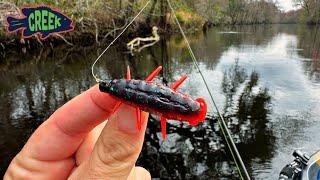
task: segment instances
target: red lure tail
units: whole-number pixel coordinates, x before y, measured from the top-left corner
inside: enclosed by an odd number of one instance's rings
[[[192,126],[196,126],[199,122],[203,122],[205,119],[207,112],[207,104],[204,98],[197,98],[196,100],[200,105],[200,111],[197,117],[193,119],[188,123]]]

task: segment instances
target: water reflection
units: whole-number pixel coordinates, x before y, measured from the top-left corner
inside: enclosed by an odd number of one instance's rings
[[[315,35],[315,29],[288,25],[226,27],[210,30],[205,34],[189,35],[191,44],[199,61],[200,67],[208,81],[218,105],[225,118],[242,156],[253,177],[260,179],[275,179],[280,168],[286,164],[292,150],[297,147],[314,151],[320,143],[314,134],[318,134],[317,130],[320,104],[319,83],[319,59],[316,52],[319,47],[319,39]],[[96,47],[74,47],[61,46],[53,48],[41,49],[27,49],[25,54],[19,48],[10,50],[1,56],[5,58],[0,65],[0,100],[4,103],[0,105],[1,114],[0,129],[0,157],[3,161],[0,171],[3,173],[10,160],[19,150],[36,127],[44,121],[55,109],[93,84],[90,68],[92,62],[103,49]],[[158,117],[152,116],[148,125],[145,144],[138,163],[150,170],[153,177],[181,179],[237,179],[238,175],[220,132],[216,122],[215,111],[211,109],[206,122],[197,127],[191,127],[185,124],[173,121],[168,124],[168,140],[162,142]],[[169,84],[185,73],[190,79],[179,89],[195,97],[201,96],[210,99],[189,56],[186,45],[179,35],[162,40],[153,47],[133,56],[120,46],[111,48],[98,64],[96,70],[100,77],[107,79],[120,78],[124,76],[126,64],[131,66],[133,78],[143,79],[159,65],[165,66],[157,81]]]
[[[146,143],[138,163],[148,168],[148,164],[155,164],[149,169],[155,177],[183,179],[191,179],[198,178],[203,179],[223,177],[230,179],[237,179],[237,174],[228,150],[225,145],[216,122],[216,117],[214,116],[207,119],[206,123],[195,128],[192,128],[180,123],[172,122],[168,127],[168,141],[162,141],[159,132],[160,130],[159,121],[153,118],[150,122],[146,137]],[[236,142],[246,161],[248,164],[253,159],[259,159],[259,161],[265,161],[272,156],[273,148],[272,134],[266,125],[268,121],[267,117],[270,98],[266,89],[260,89],[258,83],[259,77],[255,71],[250,74],[236,63],[234,66],[225,71],[222,86],[223,92],[228,100],[226,102],[226,110],[224,114],[234,137],[236,137]],[[237,88],[242,85],[244,88]]]
[[[320,73],[319,75],[320,69],[320,46],[319,29],[315,27],[311,28],[311,27],[307,28],[299,28],[298,38],[303,39],[303,41],[299,41],[299,45],[298,45],[301,50],[297,52],[300,55],[306,58],[302,60],[305,72],[308,76],[311,81],[316,82],[320,82]]]

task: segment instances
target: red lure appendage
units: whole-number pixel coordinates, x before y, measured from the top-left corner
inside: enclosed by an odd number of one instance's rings
[[[203,122],[205,119],[207,111],[207,105],[205,99],[201,98],[198,98],[194,100],[190,99],[190,97],[186,95],[182,94],[181,95],[187,100],[199,103],[200,108],[195,112],[190,113],[188,114],[184,114],[173,111],[167,112],[160,112],[159,110],[150,108],[135,104],[136,103],[125,101],[118,98],[120,97],[114,97],[119,101],[116,105],[113,111],[115,112],[121,106],[123,102],[124,103],[134,106],[136,109],[136,119],[137,129],[140,130],[141,128],[142,123],[141,114],[141,108],[145,111],[156,114],[160,116],[161,123],[161,127],[162,135],[163,139],[166,139],[166,123],[167,119],[173,119],[181,121],[185,121],[189,123],[190,125],[195,126],[200,122]],[[174,95],[176,91],[187,78],[186,74],[179,79],[179,80],[172,84],[170,88],[173,91]],[[162,69],[162,67],[160,66],[155,70],[146,78],[145,82],[147,83],[152,81],[159,73]],[[131,80],[130,66],[127,66],[126,80]],[[107,92],[101,89],[99,89],[102,91]]]

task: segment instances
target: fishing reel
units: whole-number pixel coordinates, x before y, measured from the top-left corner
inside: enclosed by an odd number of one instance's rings
[[[286,165],[281,171],[279,176],[279,180],[297,180],[301,179],[302,172],[307,165],[310,158],[309,156],[304,153],[298,150],[295,150],[292,155],[295,157],[294,161],[289,164]]]

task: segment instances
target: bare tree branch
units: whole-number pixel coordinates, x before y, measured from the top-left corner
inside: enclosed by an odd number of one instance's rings
[[[128,51],[129,49],[132,55],[133,53],[133,51],[138,52],[139,52],[143,49],[147,47],[149,47],[153,45],[159,41],[160,39],[160,37],[157,32],[158,30],[158,29],[155,25],[152,29],[152,35],[151,37],[147,37],[143,38],[139,37],[135,38],[128,43],[127,44]],[[141,46],[142,42],[147,42],[147,44]]]

